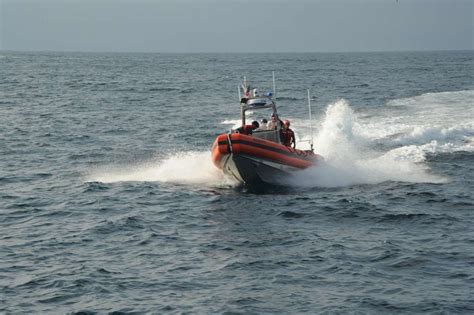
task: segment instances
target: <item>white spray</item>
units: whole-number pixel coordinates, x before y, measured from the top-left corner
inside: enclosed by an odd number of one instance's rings
[[[326,115],[315,141],[315,151],[324,157],[324,161],[320,163],[315,167],[299,172],[292,180],[293,185],[308,187],[333,187],[357,184],[373,184],[388,181],[425,182],[443,182],[443,178],[431,174],[425,165],[416,163],[420,161],[408,159],[402,154],[395,154],[395,152],[378,152],[370,148],[368,139],[361,136],[357,131],[362,128],[358,123],[354,113],[346,101],[341,99],[330,105],[326,111]]]
[[[93,181],[107,183],[130,181],[147,181],[184,184],[197,185],[203,185],[210,187],[236,185],[235,181],[228,178],[212,164],[210,152],[184,152],[177,154],[171,155],[166,158],[161,160],[155,159],[142,163],[132,164],[128,166],[114,166],[100,167],[90,172],[86,175],[86,181],[90,182]]]

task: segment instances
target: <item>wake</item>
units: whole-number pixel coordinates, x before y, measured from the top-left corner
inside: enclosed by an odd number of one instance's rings
[[[426,163],[426,154],[449,153],[463,151],[474,152],[474,129],[472,100],[474,91],[462,91],[460,92],[430,93],[411,98],[390,101],[383,107],[375,109],[375,114],[358,117],[345,99],[340,99],[327,106],[325,114],[318,122],[314,138],[315,152],[323,156],[324,160],[315,167],[297,172],[290,180],[290,185],[297,187],[339,187],[360,184],[375,184],[387,181],[396,181],[418,183],[446,183],[447,178],[433,173]],[[132,181],[149,181],[217,187],[225,187],[238,185],[233,179],[227,177],[212,164],[209,151],[192,151],[169,155],[162,159],[155,159],[126,166],[114,165],[91,169],[85,176],[86,181],[109,183]],[[293,125],[298,138],[298,148],[309,149],[310,129],[310,121],[293,119]],[[222,124],[238,125],[239,120],[229,119]]]
[[[162,160],[158,159],[153,159],[149,161],[125,166],[111,166],[99,167],[88,172],[85,177],[85,182],[95,182],[110,183],[136,181],[141,182],[157,182],[196,185],[203,185],[211,187],[230,186],[237,184],[233,180],[227,177],[211,163],[210,152],[195,152],[184,152],[170,155]]]

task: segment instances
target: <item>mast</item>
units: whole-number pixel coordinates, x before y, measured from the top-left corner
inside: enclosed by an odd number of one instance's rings
[[[272,71],[273,87],[273,97],[276,101],[276,88],[275,79],[275,75],[274,71]]]
[[[244,108],[245,104],[243,103],[242,102],[241,94],[240,93],[240,88],[239,90],[239,101],[241,108],[241,114],[242,126],[245,126],[246,122],[245,121],[245,112]],[[244,94],[245,99],[247,94],[248,89],[247,80],[245,75],[241,86]]]
[[[309,113],[310,127],[311,137],[310,141],[311,151],[313,151],[313,128],[312,124],[311,109],[310,95],[310,91],[308,88],[307,92],[308,96],[308,103]]]

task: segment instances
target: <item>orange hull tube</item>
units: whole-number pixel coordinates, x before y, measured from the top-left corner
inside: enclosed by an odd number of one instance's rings
[[[222,134],[217,137],[213,144],[211,151],[212,162],[219,168],[222,169],[222,162],[226,156],[230,154],[239,155],[246,155],[259,158],[300,169],[304,169],[315,165],[319,155],[306,151],[291,148],[271,141],[265,140],[247,135],[236,133],[231,134]]]

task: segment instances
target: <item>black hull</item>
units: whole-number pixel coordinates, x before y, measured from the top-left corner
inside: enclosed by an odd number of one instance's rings
[[[246,155],[236,155],[230,154],[224,159],[222,168],[225,173],[233,177],[244,184],[246,186],[254,190],[261,190],[270,187],[284,187],[288,186],[288,179],[293,175],[291,173],[299,169],[293,167]]]

